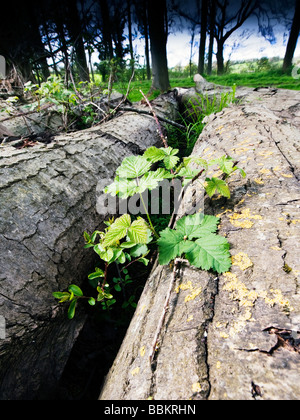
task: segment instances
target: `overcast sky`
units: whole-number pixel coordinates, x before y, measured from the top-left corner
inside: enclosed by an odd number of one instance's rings
[[[244,23],[242,27],[232,34],[228,39],[225,45],[224,52],[224,60],[242,60],[266,57],[284,57],[289,34],[289,29],[282,23],[281,25],[276,18],[270,20],[273,31],[274,37],[270,37],[270,41],[263,37],[259,30],[257,17],[253,16]],[[171,29],[171,32],[168,38],[167,50],[168,54],[168,66],[173,67],[180,63],[183,66],[188,65],[190,57],[190,48],[191,32],[183,29],[187,24],[183,21],[179,21],[178,26],[174,25]],[[282,8],[287,7],[284,11],[289,18],[291,23],[294,12],[293,2],[289,0],[282,0]],[[193,51],[193,60],[197,65],[200,33],[195,35]],[[143,39],[139,42],[135,40],[136,52],[142,56],[140,61],[143,65],[144,46]],[[177,2],[181,2],[187,10],[195,4],[195,0],[177,0]],[[300,42],[298,42],[294,57],[300,59]],[[239,0],[230,0],[231,7],[239,7]],[[217,48],[215,44],[214,53],[216,53]],[[208,38],[206,47],[208,49]]]

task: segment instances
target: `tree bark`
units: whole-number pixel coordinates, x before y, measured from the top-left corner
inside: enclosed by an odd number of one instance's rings
[[[208,66],[207,73],[209,76],[212,72],[212,64],[213,52],[213,48],[215,33],[215,21],[216,15],[215,17],[216,11],[216,5],[215,0],[211,0],[210,9],[210,36],[209,41],[208,60]]]
[[[283,71],[286,72],[292,67],[293,60],[294,54],[296,48],[297,42],[299,36],[300,28],[300,5],[299,1],[296,1],[295,10],[292,26],[287,46],[283,64]]]
[[[148,2],[148,12],[149,30],[152,64],[152,90],[158,90],[165,93],[170,87],[168,71],[167,56],[166,48],[167,38],[167,31],[165,25],[166,2],[159,0],[152,0]]]
[[[231,199],[215,197],[204,201],[205,213],[220,216],[219,234],[227,237],[230,244],[233,265],[230,272],[221,275],[196,269],[183,262],[176,276],[164,324],[158,341],[153,363],[149,361],[155,334],[173,273],[169,266],[156,266],[147,282],[119,353],[107,377],[100,396],[100,400],[253,400],[300,399],[299,374],[300,301],[298,290],[300,268],[299,259],[299,244],[300,164],[298,143],[300,122],[298,114],[300,109],[299,97],[292,91],[265,89],[250,90],[245,88],[239,94],[244,101],[206,119],[207,123],[192,153],[210,160],[228,153],[247,172],[247,179],[235,175],[229,180]],[[188,187],[178,218],[188,210],[198,184]]]
[[[208,0],[202,0],[201,13],[201,32],[200,37],[199,56],[198,67],[198,71],[202,76],[204,73],[205,53],[206,38],[207,32],[207,25],[208,5]]]
[[[0,339],[0,400],[7,400],[48,398],[57,385],[75,340],[85,320],[85,314],[80,308],[73,321],[68,321],[66,314],[66,306],[57,304],[51,292],[64,290],[71,284],[84,285],[90,272],[95,270],[94,251],[84,249],[83,231],[91,232],[102,227],[102,222],[110,214],[100,214],[99,185],[110,183],[118,166],[126,155],[141,153],[149,146],[161,143],[153,117],[129,113],[124,114],[100,126],[78,132],[56,136],[53,142],[46,146],[38,142],[34,147],[19,149],[6,145],[0,148],[0,263],[0,315],[6,319],[6,339]],[[173,118],[176,111],[176,101],[170,97],[165,97],[164,104],[165,116]]]

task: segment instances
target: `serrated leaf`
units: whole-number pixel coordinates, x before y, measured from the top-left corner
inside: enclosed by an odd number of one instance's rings
[[[121,178],[132,179],[140,177],[150,170],[151,166],[151,162],[150,162],[143,156],[129,156],[124,159],[120,167],[116,170],[117,175]]]
[[[173,149],[172,147],[169,147],[165,148],[161,148],[167,157],[168,156],[174,156],[178,154],[179,150],[180,149]]]
[[[166,156],[163,161],[166,168],[167,169],[171,170],[172,169],[175,167],[179,160],[179,158],[178,156],[170,155],[168,156]]]
[[[200,238],[211,233],[216,232],[219,222],[219,218],[209,215],[205,215],[201,213],[196,213],[196,214],[184,217],[177,222],[176,226],[176,230],[182,233],[183,236],[187,236],[189,240],[196,238]]]
[[[142,193],[146,190],[152,190],[156,188],[162,180],[164,180],[167,176],[168,178],[168,173],[163,168],[159,168],[155,171],[151,171],[146,173],[139,181],[139,185],[136,190],[136,192]]]
[[[130,242],[134,242],[137,244],[146,244],[148,240],[148,227],[144,219],[140,218],[139,218],[133,222],[128,230],[128,235]]]
[[[209,270],[211,269],[219,273],[225,272],[229,270],[231,266],[231,262],[229,250],[229,245],[228,241],[224,237],[214,234],[210,234],[195,241],[195,248],[191,251],[186,254],[186,256],[190,263],[196,267],[200,268],[204,270]]]
[[[143,155],[144,157],[153,163],[163,160],[165,158],[165,154],[163,150],[155,147],[156,146],[152,146],[146,150]]]
[[[169,228],[167,228],[160,233],[160,237],[158,241],[159,251],[159,263],[162,265],[166,265],[172,260],[181,255],[180,248],[180,244],[183,240],[183,236],[182,233],[176,231]]]
[[[117,195],[124,199],[125,199],[132,196],[137,193],[137,184],[135,180],[130,180],[123,178],[116,177],[113,183],[103,189],[104,193],[109,194],[113,196]]]
[[[183,159],[184,165],[186,168],[190,163],[194,163],[199,166],[203,168],[208,169],[208,163],[205,159],[195,156],[189,156],[191,157],[186,157]]]
[[[205,188],[206,191],[209,196],[210,197],[211,197],[217,192],[218,192],[223,196],[227,198],[230,198],[230,191],[228,186],[226,182],[218,178],[211,177],[213,178],[209,179],[211,178],[206,178],[207,185]]]
[[[105,236],[104,242],[103,243],[103,247],[108,247],[120,240],[124,238],[127,234],[127,232],[131,224],[131,218],[129,214],[125,214],[120,217],[115,220],[115,221],[110,227]]]
[[[146,244],[139,244],[130,250],[130,255],[135,258],[142,256],[148,253],[148,248]]]

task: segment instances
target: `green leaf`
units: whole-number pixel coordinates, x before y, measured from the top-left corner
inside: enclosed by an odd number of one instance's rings
[[[225,197],[230,198],[230,191],[228,186],[226,182],[217,178],[212,177],[214,178],[206,178],[207,185],[205,189],[210,198],[214,195],[216,191],[220,193],[221,195]]]
[[[184,217],[179,220],[176,225],[176,230],[184,235],[182,236],[187,236],[189,240],[196,238],[200,238],[209,234],[216,232],[220,219],[214,216],[209,215],[205,215],[201,213],[196,213],[196,214]]]
[[[130,255],[135,258],[142,256],[148,253],[148,248],[146,244],[139,244],[130,250]]]
[[[103,191],[107,194],[109,194],[113,196],[119,195],[121,198],[125,199],[137,193],[137,184],[135,180],[133,180],[116,177],[113,183],[106,187],[105,187]]]
[[[88,279],[91,280],[104,277],[104,273],[101,269],[97,269],[95,272],[88,275]]]
[[[96,300],[92,297],[91,296],[88,300],[89,305],[94,306],[95,306],[96,302]]]
[[[86,232],[84,232],[84,238],[87,243],[92,241],[91,240],[91,239],[88,233]]]
[[[163,160],[165,158],[165,154],[163,150],[155,147],[156,146],[152,146],[145,151],[143,155],[144,157],[153,163]]]
[[[176,231],[169,228],[167,228],[160,233],[160,237],[158,241],[159,251],[159,263],[162,265],[166,265],[172,260],[181,255],[180,247],[180,243],[183,241],[183,237],[182,233]]]
[[[71,301],[68,311],[68,317],[69,319],[73,319],[75,315],[75,311],[77,302],[77,299],[75,299]]]
[[[69,286],[68,289],[71,292],[73,292],[74,296],[78,296],[79,297],[83,296],[83,293],[81,289],[76,285],[73,284]]]
[[[193,266],[207,270],[212,269],[218,272],[228,271],[231,265],[229,246],[227,239],[214,233],[217,229],[219,221],[217,217],[198,213],[194,215],[184,217],[178,221],[174,230],[167,228],[161,232],[161,236],[158,241],[159,251],[159,263],[163,265],[167,264],[172,260],[184,254]],[[196,238],[196,241],[191,240]]]
[[[146,244],[148,240],[148,227],[144,219],[140,218],[138,218],[138,219],[134,221],[128,230],[128,235],[130,242],[134,242],[137,244]]]
[[[199,166],[205,169],[208,169],[208,163],[205,159],[195,156],[189,156],[191,157],[186,157],[183,159],[184,165],[186,168],[190,163],[194,163]]]
[[[200,268],[204,270],[208,270],[212,269],[219,273],[225,272],[229,270],[231,266],[231,262],[229,250],[229,246],[228,241],[223,237],[215,234],[211,234],[195,241],[196,245],[194,249],[187,253],[186,256],[190,263],[196,267]]]
[[[62,303],[68,300],[69,300],[70,294],[71,293],[65,292],[55,292],[52,294],[56,299],[60,299],[59,303]]]
[[[149,259],[142,257],[137,261],[142,263],[146,266],[148,266],[149,262]]]
[[[125,249],[132,248],[136,246],[136,243],[134,242],[124,242],[120,244],[120,247]]]
[[[171,156],[166,156],[163,161],[166,168],[167,169],[171,170],[172,169],[175,167],[179,160],[179,157],[177,156],[169,155]]]
[[[151,162],[150,162],[143,156],[129,156],[124,159],[120,167],[116,170],[117,175],[121,178],[131,179],[140,177],[150,170],[151,166]]]
[[[103,243],[103,247],[108,247],[120,240],[124,238],[127,234],[128,228],[130,227],[131,223],[131,218],[129,214],[125,214],[120,217],[115,220],[115,221],[110,227],[105,236],[104,242]]]
[[[136,190],[136,192],[142,193],[143,192],[148,189],[148,190],[152,190],[156,188],[162,180],[169,176],[169,172],[168,174],[165,169],[161,168],[159,168],[155,171],[151,171],[146,173],[139,181],[139,185]]]

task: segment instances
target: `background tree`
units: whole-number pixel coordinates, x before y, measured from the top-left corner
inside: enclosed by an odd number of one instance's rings
[[[223,52],[225,43],[232,34],[243,25],[243,24],[253,13],[259,6],[258,0],[242,0],[238,3],[235,2],[230,4],[229,0],[216,0],[216,6],[215,31],[214,35],[217,42],[217,51],[216,55],[217,59],[218,74],[223,74],[225,69]]]
[[[295,11],[291,29],[285,55],[283,65],[283,71],[286,72],[291,68],[296,47],[299,35],[300,29],[300,2],[299,0],[295,0]]]
[[[208,0],[202,0],[201,11],[201,28],[200,39],[199,54],[198,67],[198,71],[200,74],[204,74],[205,52],[206,39],[207,33],[208,13]]]
[[[168,33],[167,22],[167,13],[166,0],[150,0],[148,3],[148,17],[152,64],[152,90],[159,90],[162,92],[167,91],[170,87],[167,59],[167,49],[166,49]]]

